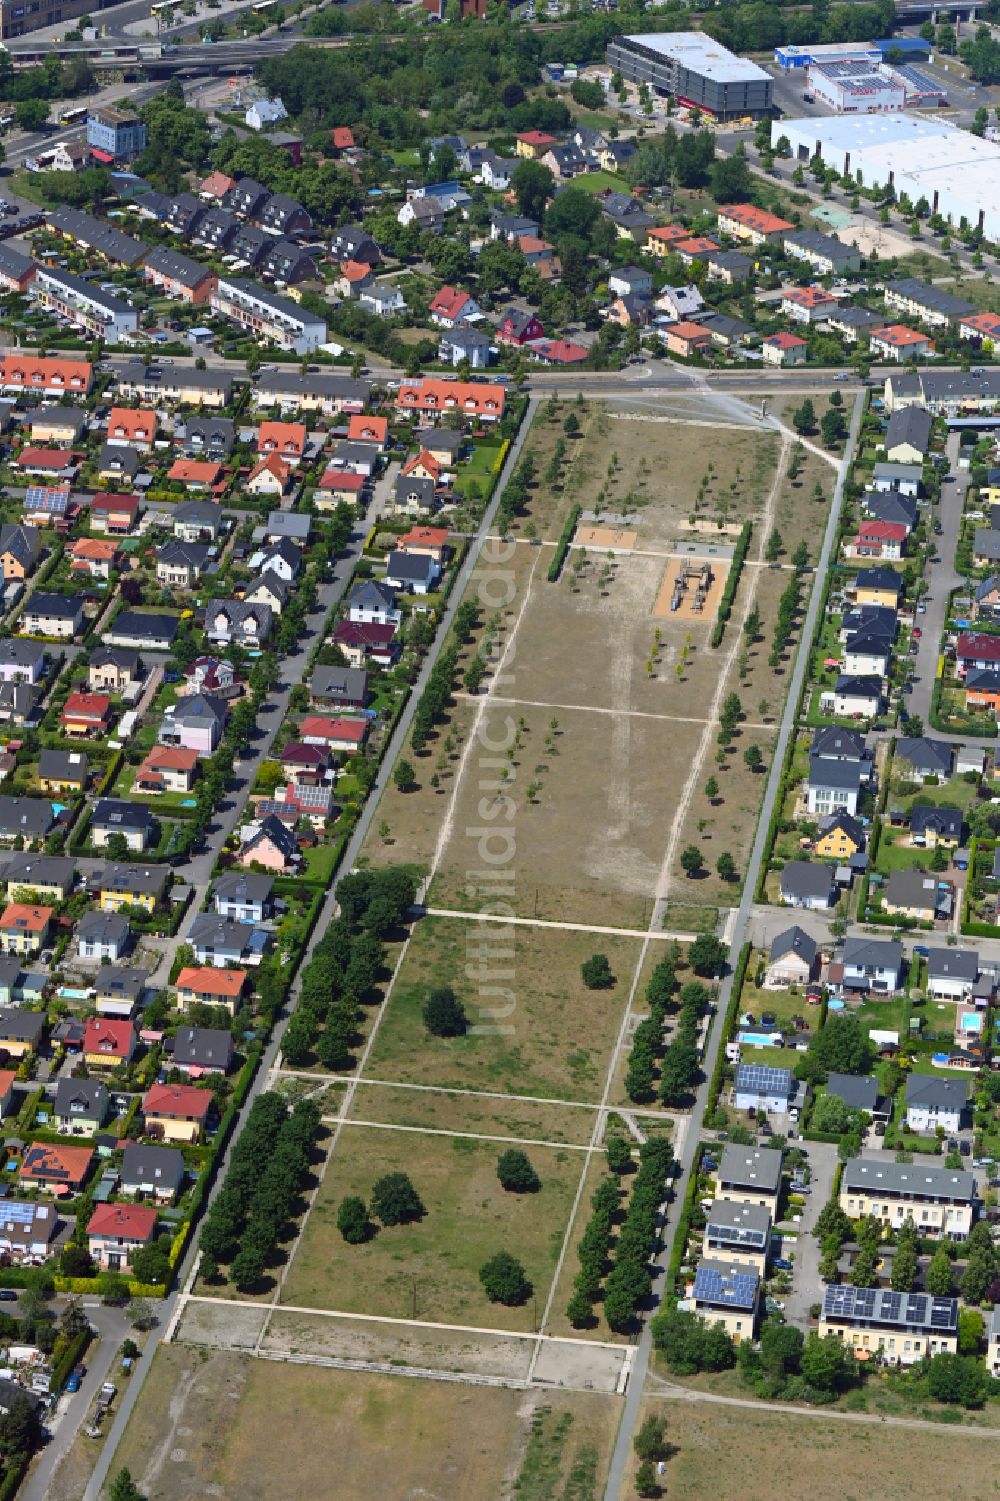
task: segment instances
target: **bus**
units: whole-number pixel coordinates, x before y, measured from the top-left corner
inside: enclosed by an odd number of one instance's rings
[[[151,16],[156,18],[165,17],[169,18],[179,9],[185,0],[155,0],[150,9]]]
[[[88,110],[86,106],[65,108],[59,113],[58,122],[60,126],[69,126],[81,123],[87,118]]]

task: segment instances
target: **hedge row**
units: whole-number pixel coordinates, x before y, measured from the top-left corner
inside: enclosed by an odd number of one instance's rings
[[[566,1308],[567,1316],[577,1328],[592,1318],[592,1309],[600,1294],[600,1284],[606,1265],[614,1222],[619,1206],[621,1193],[617,1178],[609,1176],[601,1181],[591,1198],[592,1213],[580,1241],[577,1251],[580,1268],[574,1279],[574,1292]]]
[[[82,1358],[89,1344],[93,1331],[88,1323],[70,1342],[54,1366],[50,1385],[53,1392],[58,1393],[62,1391],[73,1369]]]
[[[733,975],[731,992],[724,1019],[719,1051],[711,1079],[706,1102],[706,1115],[717,1107],[721,1091],[726,1065],[725,1046],[733,1030],[737,1017],[741,992],[751,952],[751,944],[747,941],[741,948],[739,957]]]
[[[695,1157],[674,1236],[673,1248],[667,1270],[666,1287],[671,1291],[675,1289],[684,1257],[694,1206],[698,1193],[699,1166],[704,1148],[704,1144],[699,1144]]]
[[[718,607],[716,620],[710,640],[711,647],[716,648],[722,643],[726,624],[729,619],[752,534],[752,525],[748,520],[743,525],[735,547],[731,564]]]
[[[548,569],[547,576],[548,581],[553,582],[557,581],[572,539],[581,510],[581,506],[577,504],[571,508],[557,543],[556,548]]]

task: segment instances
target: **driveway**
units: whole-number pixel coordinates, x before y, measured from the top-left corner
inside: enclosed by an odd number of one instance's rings
[[[927,571],[926,613],[918,618],[922,634],[914,666],[916,680],[906,700],[909,714],[923,719],[925,732],[930,730],[930,707],[950,593],[964,581],[956,571],[954,565],[968,476],[958,471],[959,435],[950,434],[946,443],[949,471],[955,477],[942,483],[940,505],[937,512],[943,534],[935,539],[938,555]]]
[[[798,1233],[796,1240],[785,1240],[781,1254],[794,1260],[792,1292],[781,1295],[787,1321],[804,1329],[808,1327],[810,1306],[822,1298],[822,1283],[818,1272],[822,1253],[820,1243],[812,1233],[819,1215],[831,1195],[837,1162],[837,1148],[834,1144],[810,1142],[801,1144],[807,1153],[811,1174],[810,1183],[811,1193],[806,1199],[800,1222],[794,1227]]]

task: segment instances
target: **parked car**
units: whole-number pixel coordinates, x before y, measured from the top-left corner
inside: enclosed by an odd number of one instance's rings
[[[78,1373],[74,1371],[70,1375],[66,1383],[65,1390],[69,1393],[75,1393],[80,1389],[81,1383],[81,1378]]]
[[[968,1140],[963,1139],[959,1145],[959,1152],[961,1156],[966,1157],[970,1155],[971,1147]]]
[[[18,1293],[13,1289],[0,1288],[0,1301],[4,1301],[8,1302],[17,1300]]]
[[[772,1259],[772,1267],[777,1270],[790,1271],[793,1269],[793,1264],[789,1259],[776,1257]]]

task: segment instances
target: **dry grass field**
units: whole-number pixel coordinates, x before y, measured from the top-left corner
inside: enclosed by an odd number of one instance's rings
[[[477,1135],[505,1136],[582,1146],[590,1142],[596,1110],[588,1107],[543,1103],[518,1097],[454,1093],[423,1087],[417,1089],[363,1082],[357,1086],[352,1112],[352,1119],[372,1120],[395,1125]]]
[[[669,1441],[677,1447],[664,1478],[665,1494],[689,1501],[775,1501],[790,1488],[793,1494],[807,1494],[811,1501],[857,1501],[876,1496],[882,1501],[908,1501],[945,1493],[954,1501],[982,1501],[997,1494],[998,1484],[991,1448],[970,1433],[955,1433],[944,1426],[934,1431],[897,1427],[887,1423],[855,1423],[804,1410],[800,1416],[771,1413],[760,1402],[746,1408],[672,1401],[653,1401],[644,1408],[666,1418]],[[798,1486],[792,1477],[803,1477]]]
[[[576,1501],[596,1501],[602,1490],[618,1406],[612,1399],[590,1394],[536,1394],[282,1364],[174,1345],[159,1350],[142,1401],[128,1427],[115,1464],[128,1466],[147,1501],[202,1501],[206,1495],[254,1501],[305,1495],[320,1501],[461,1501],[467,1498],[511,1501],[515,1494],[530,1501],[547,1501],[572,1494]],[[575,1470],[581,1484],[572,1492],[566,1489]]]
[[[515,1308],[489,1302],[479,1280],[479,1268],[501,1249],[517,1256],[532,1283],[540,1312],[548,1292],[582,1166],[582,1154],[567,1148],[530,1147],[529,1155],[542,1184],[536,1194],[515,1194],[501,1188],[495,1168],[503,1146],[450,1136],[416,1135],[392,1130],[357,1128],[344,1131],[299,1242],[282,1292],[283,1303],[405,1318],[426,1320],[531,1332],[536,1313],[531,1299]],[[364,1245],[347,1245],[336,1226],[337,1208],[344,1195],[357,1194],[367,1201],[376,1180],[385,1173],[406,1170],[427,1211],[419,1221],[380,1229]]]
[[[641,947],[640,940],[521,926],[509,929],[448,918],[425,918],[418,923],[369,1060],[367,1072],[373,1078],[557,1099],[598,1103]],[[430,988],[448,983],[465,1005],[471,1027],[464,1037],[438,1038],[428,1035],[420,1011]],[[580,967],[595,952],[605,952],[618,983],[609,990],[589,990],[582,983]]]

